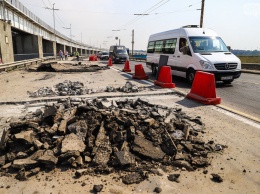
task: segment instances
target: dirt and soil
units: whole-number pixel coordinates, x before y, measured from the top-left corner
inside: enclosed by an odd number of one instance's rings
[[[102,188],[101,193],[196,193],[260,193],[260,155],[259,151],[260,139],[260,128],[258,124],[251,125],[240,120],[218,111],[216,107],[201,105],[174,94],[164,95],[175,90],[163,89],[156,87],[156,91],[144,91],[131,95],[119,92],[91,94],[82,96],[72,96],[78,98],[84,97],[92,100],[96,97],[106,97],[112,100],[130,99],[135,100],[139,98],[147,101],[151,104],[155,104],[177,109],[181,108],[183,112],[193,118],[200,117],[205,126],[205,133],[200,134],[204,142],[213,141],[227,146],[222,152],[218,152],[210,155],[210,166],[203,168],[198,168],[191,172],[187,170],[170,166],[158,166],[157,172],[148,176],[144,175],[146,180],[134,184],[126,185],[122,179],[127,173],[122,171],[105,175],[103,174],[86,174],[79,177],[75,176],[76,169],[71,167],[56,168],[52,170],[41,171],[36,175],[30,176],[26,181],[20,181],[15,178],[18,172],[10,173],[0,177],[0,193],[91,193],[95,193]],[[63,73],[59,72],[31,72],[24,70],[15,71],[1,74],[0,77],[1,84],[0,89],[0,132],[2,132],[4,127],[24,116],[29,112],[34,112],[39,108],[45,107],[46,102],[52,104],[61,97],[30,98],[27,91],[35,91],[42,87],[51,87],[66,80],[82,82],[86,86],[90,88],[106,88],[107,86],[120,87],[124,86],[127,80],[141,87],[154,88],[154,86],[142,81],[136,81],[122,73],[112,69],[100,70],[102,71],[92,72]],[[22,176],[24,172],[18,173]]]

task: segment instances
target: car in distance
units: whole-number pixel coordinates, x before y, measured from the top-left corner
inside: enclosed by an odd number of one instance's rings
[[[129,58],[126,47],[122,45],[112,45],[111,47],[110,45],[109,56],[112,60],[113,63],[121,63],[127,61],[125,60],[129,60]]]
[[[101,54],[99,56],[100,59],[103,60],[108,60],[109,56],[109,53],[107,52],[101,52]]]

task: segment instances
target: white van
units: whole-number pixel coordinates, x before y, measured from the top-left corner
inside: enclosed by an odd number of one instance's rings
[[[188,82],[192,83],[195,75],[196,70],[213,73],[216,81],[222,81],[227,84],[229,84],[241,75],[241,63],[240,59],[230,52],[222,40],[217,33],[210,29],[201,28],[191,25],[192,26],[187,26],[177,29],[154,34],[149,37],[147,52],[146,66],[151,69],[153,74],[157,73],[160,55],[165,55],[169,56],[167,65],[171,67],[173,76],[174,75],[187,78]]]

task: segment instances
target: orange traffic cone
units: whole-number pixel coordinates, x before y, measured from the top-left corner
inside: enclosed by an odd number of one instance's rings
[[[89,58],[89,61],[94,61],[94,56],[92,54]]]
[[[172,83],[172,78],[171,67],[167,66],[163,66],[160,68],[159,77],[158,75],[158,80],[155,80],[154,83],[156,85],[158,85],[164,88],[174,88],[176,84]]]
[[[112,58],[110,57],[108,61],[108,65],[106,66],[113,66],[112,62]]]
[[[129,66],[129,62],[127,59],[125,62],[124,68],[121,70],[124,72],[131,72],[130,65]]]
[[[214,74],[209,73],[205,72],[197,71],[194,79],[190,93],[188,93],[186,97],[197,101],[203,104],[212,105],[220,104],[221,102],[221,98],[217,97],[216,96],[215,79]]]
[[[135,72],[132,77],[135,79],[144,80],[144,79],[148,79],[148,76],[145,74],[142,64],[137,64],[139,65],[135,65]]]

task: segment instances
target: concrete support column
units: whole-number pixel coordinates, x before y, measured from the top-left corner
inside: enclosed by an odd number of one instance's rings
[[[43,45],[42,36],[38,36],[38,46],[39,58],[43,58]]]
[[[8,23],[1,21],[0,22],[0,52],[2,63],[5,63],[14,62],[13,45],[12,38],[11,25]]]
[[[55,59],[56,59],[57,55],[56,42],[55,40],[53,43],[53,51]]]

